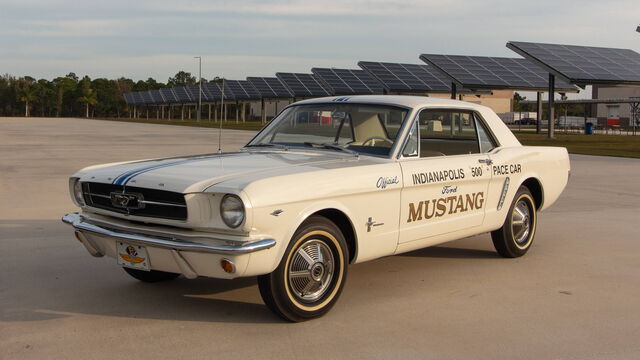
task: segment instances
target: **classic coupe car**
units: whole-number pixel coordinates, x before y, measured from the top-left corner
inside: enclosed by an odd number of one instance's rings
[[[182,275],[189,279],[201,276],[226,279],[257,276],[261,297],[271,310],[289,321],[301,321],[323,315],[336,303],[346,281],[348,265],[418,249],[490,231],[495,248],[500,255],[511,258],[524,255],[532,246],[537,224],[537,213],[551,206],[565,188],[570,171],[567,150],[559,147],[523,147],[492,109],[477,104],[438,98],[403,96],[354,96],[322,98],[297,102],[287,107],[244,147],[236,152],[98,165],[82,169],[70,178],[70,195],[82,212],[66,214],[62,220],[74,227],[76,237],[94,257],[114,257],[129,275],[146,282],[169,280]]]

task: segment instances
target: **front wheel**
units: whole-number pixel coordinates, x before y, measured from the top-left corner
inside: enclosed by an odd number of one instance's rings
[[[503,227],[492,232],[491,235],[495,249],[502,257],[511,258],[519,257],[525,254],[530,248],[534,238],[537,224],[536,207],[535,202],[530,192],[527,187],[521,186],[518,190],[510,207]]]
[[[336,225],[324,217],[311,216],[295,233],[280,264],[272,273],[258,277],[258,283],[261,295],[266,305],[274,312],[288,321],[298,322],[321,316],[328,312],[337,300],[343,288],[346,278],[349,255],[344,236]]]

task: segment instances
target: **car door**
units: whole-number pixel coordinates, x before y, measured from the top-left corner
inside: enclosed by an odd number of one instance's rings
[[[401,165],[404,185],[401,195],[400,228],[399,244],[426,240],[437,235],[460,232],[482,225],[491,174],[487,155],[481,152],[476,127],[476,120],[471,111],[451,109],[424,109],[419,113],[402,155]]]

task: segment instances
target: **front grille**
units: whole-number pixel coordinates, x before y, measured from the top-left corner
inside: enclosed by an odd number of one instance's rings
[[[84,201],[88,206],[120,213],[138,216],[178,220],[187,220],[187,211],[186,202],[183,194],[175,192],[137,187],[126,186],[110,184],[89,182],[82,183]],[[135,194],[140,198],[138,202],[136,199],[135,206],[125,207],[116,205],[112,199],[112,194]]]

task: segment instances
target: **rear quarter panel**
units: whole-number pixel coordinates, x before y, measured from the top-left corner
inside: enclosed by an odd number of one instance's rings
[[[493,163],[490,167],[492,174],[492,178],[489,190],[490,194],[486,209],[485,222],[488,231],[501,227],[506,218],[508,210],[518,189],[527,179],[534,178],[540,183],[542,190],[542,205],[538,210],[543,211],[551,206],[557,200],[567,184],[570,168],[570,164],[567,150],[562,147],[517,146],[498,149],[490,155]],[[507,177],[509,177],[510,182],[503,206],[498,211],[498,205],[503,186]]]

